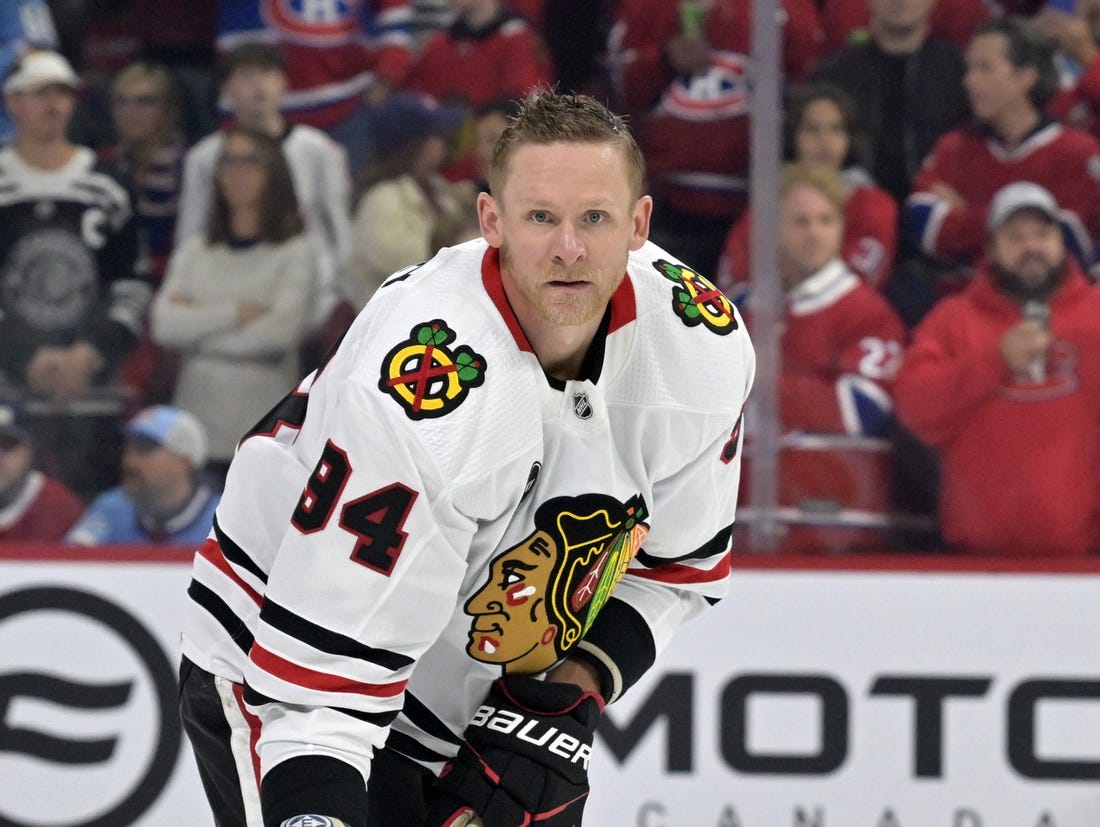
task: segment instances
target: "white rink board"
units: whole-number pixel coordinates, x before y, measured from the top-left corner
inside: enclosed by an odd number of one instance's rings
[[[652,672],[608,713],[623,764],[598,740],[585,827],[1096,827],[1100,821],[1100,711],[1100,662],[1100,572],[994,574],[942,572],[735,570],[730,596],[707,615],[686,627]],[[186,744],[165,759],[166,736],[160,729],[155,671],[177,663],[179,629],[190,568],[185,555],[153,550],[116,563],[45,558],[0,547],[0,688],[8,687],[0,705],[0,824],[77,827],[85,825],[183,827],[211,824]],[[903,688],[922,687],[924,726],[941,710],[942,744],[925,745],[924,762],[940,765],[915,776],[914,699],[906,694],[881,694],[899,680]],[[1035,726],[1014,725],[1032,741],[1016,760],[1032,769],[1088,775],[1088,780],[1030,779],[1016,770],[1009,756],[1009,707],[1032,712]],[[645,701],[653,701],[654,723],[632,735],[626,729]],[[823,734],[825,705],[846,710],[847,726]],[[935,678],[972,694],[929,701]],[[161,781],[143,782],[158,757],[171,774]],[[56,698],[31,697],[27,685],[58,688]],[[759,768],[792,764],[814,770],[790,775]],[[52,599],[62,608],[24,606],[28,598]],[[673,759],[690,771],[664,772],[671,742]],[[70,701],[95,696],[102,706],[81,709]],[[26,684],[26,674],[50,676],[48,683]],[[837,731],[848,736],[838,750]],[[834,770],[819,769],[841,757]],[[1064,697],[1046,697],[1054,686]],[[119,806],[121,815],[101,820]]]
[[[665,773],[669,727],[662,721],[650,727],[620,764],[603,749],[593,758],[593,792],[584,823],[601,827],[934,827],[1096,827],[1100,822],[1100,701],[1100,581],[1095,574],[1021,574],[746,571],[735,571],[731,595],[710,613],[684,628],[654,670],[607,713],[621,731],[664,676],[678,674],[695,689],[689,723],[671,729],[695,728],[690,772]],[[847,707],[848,735],[843,762],[831,773],[769,773],[766,760],[744,772],[740,751],[722,747],[721,727],[744,731],[740,750],[756,758],[820,756],[829,749],[821,718],[824,702],[816,691],[789,692],[779,675],[824,677],[815,687],[839,685]],[[989,685],[984,695],[949,697],[940,705],[942,738],[939,765],[916,777],[915,702],[911,695],[871,694],[902,675],[906,689],[937,678]],[[1008,756],[1010,696],[1017,710],[1033,709],[1034,728],[1016,722],[1012,733],[1030,736],[1042,772],[1067,773],[1055,764],[1071,762],[1090,780],[1031,779],[1016,771]],[[1092,698],[1043,697],[1053,687]],[[922,729],[928,731],[932,716],[925,713]],[[1033,762],[1018,760],[1032,774]]]

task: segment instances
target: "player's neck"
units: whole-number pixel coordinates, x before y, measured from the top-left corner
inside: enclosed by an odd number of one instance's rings
[[[37,141],[22,137],[17,137],[13,145],[16,152],[25,164],[36,169],[52,171],[62,168],[71,161],[76,151],[76,146],[63,137],[46,141]]]
[[[554,325],[538,320],[533,323],[527,323],[520,319],[521,325],[545,373],[552,378],[564,381],[574,380],[580,377],[586,356],[599,327],[600,319],[599,316],[587,324],[565,327]]]

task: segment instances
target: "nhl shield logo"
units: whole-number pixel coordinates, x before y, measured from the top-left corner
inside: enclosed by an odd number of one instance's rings
[[[581,420],[587,420],[591,418],[593,414],[593,410],[588,397],[586,393],[581,392],[573,394],[572,401],[572,406],[574,414]]]

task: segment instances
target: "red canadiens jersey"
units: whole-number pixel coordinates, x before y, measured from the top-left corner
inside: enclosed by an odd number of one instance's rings
[[[1100,142],[1088,133],[1048,121],[1012,150],[1007,148],[984,129],[970,127],[953,130],[941,138],[914,179],[913,191],[906,201],[904,219],[907,231],[923,250],[945,260],[973,265],[984,250],[986,238],[986,214],[995,192],[1012,181],[1026,180],[1036,182],[1052,192],[1062,211],[1061,219],[1068,246],[1088,268],[1096,259],[1095,243],[1100,234]],[[967,204],[957,208],[932,190],[941,181],[955,190]]]
[[[499,100],[521,99],[535,86],[552,81],[552,71],[547,51],[540,37],[526,20],[519,15],[506,11],[483,29],[471,30],[460,22],[432,36],[412,68],[406,85],[409,89],[427,93],[440,100],[455,100],[477,109]]]
[[[78,496],[62,483],[37,471],[32,471],[13,500],[0,508],[0,542],[59,542],[76,522],[84,511],[84,504]]]
[[[678,4],[664,0],[623,0],[608,41],[613,84],[624,108],[637,117],[653,193],[687,213],[734,220],[744,206],[749,158],[750,65],[751,3],[728,0],[710,0],[706,5],[706,36],[711,46],[711,65],[706,71],[689,77],[675,77],[664,58],[664,44],[680,30]],[[814,0],[782,0],[786,14],[783,35],[784,74],[791,82],[801,79],[821,53],[822,35]]]
[[[290,120],[323,128],[344,120],[361,102],[364,91],[378,78],[391,87],[402,85],[412,59],[411,10],[407,0],[351,0],[347,2],[300,3],[283,0],[220,0],[219,10],[218,50],[227,51],[242,42],[259,39],[277,43],[285,54],[289,89],[284,98],[285,113]]]
[[[892,196],[884,190],[869,183],[861,183],[850,191],[845,206],[845,231],[841,255],[846,264],[870,285],[881,289],[892,269],[897,248],[898,220],[898,207]],[[720,289],[737,302],[747,289],[752,270],[750,258],[751,212],[747,210],[728,232],[723,254],[719,262],[716,284]]]
[[[880,436],[884,431],[893,411],[892,388],[906,342],[903,322],[882,295],[849,270],[840,260],[835,260],[787,294],[787,309],[781,343],[780,416],[785,429],[862,436]]]
[[[711,284],[650,243],[630,255],[626,277],[611,302],[586,379],[549,381],[504,297],[497,252],[480,239],[441,251],[434,259],[391,276],[362,311],[332,356],[239,444],[209,540],[196,557],[183,639],[184,654],[208,671],[246,684],[246,698],[263,721],[258,747],[263,769],[307,753],[339,756],[368,776],[371,745],[391,748],[435,769],[458,750],[459,736],[495,678],[508,673],[539,673],[577,647],[606,665],[621,692],[631,656],[624,642],[642,633],[660,653],[678,625],[724,595],[730,564],[730,537],[740,476],[741,412],[753,378],[754,355],[738,312]]]
[[[944,538],[955,548],[979,553],[1039,556],[1095,553],[1100,551],[1100,331],[1100,294],[1074,268],[1069,280],[1050,301],[1052,342],[1041,379],[1010,374],[998,349],[1001,336],[1022,318],[1021,307],[996,291],[988,274],[981,272],[963,293],[943,298],[916,328],[896,385],[897,414],[914,433],[937,450],[941,468],[940,522]]]

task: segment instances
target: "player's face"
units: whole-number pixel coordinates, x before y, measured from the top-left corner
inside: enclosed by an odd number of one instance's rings
[[[1008,59],[1006,53],[1007,42],[1004,35],[995,33],[977,36],[970,43],[965,53],[966,67],[964,83],[974,115],[981,121],[993,124],[1008,112],[1028,103],[1028,93],[1036,79],[1035,70],[1029,67],[1017,68]]]
[[[31,468],[32,460],[32,452],[28,444],[4,433],[0,438],[0,495],[6,494],[24,475]]]
[[[849,150],[849,137],[842,112],[834,101],[827,99],[820,99],[814,101],[805,107],[796,135],[796,152],[799,160],[823,165],[836,170],[840,170]]]
[[[59,140],[65,136],[72,115],[74,104],[74,96],[72,90],[62,84],[52,84],[36,90],[8,95],[4,99],[16,125],[16,130],[20,138],[38,142]]]
[[[624,276],[628,253],[641,247],[647,238],[652,202],[647,195],[636,199],[629,182],[627,161],[614,145],[599,143],[557,143],[546,145],[524,145],[517,148],[507,162],[498,194],[479,196],[478,206],[482,232],[489,244],[500,248],[504,289],[521,324],[530,337],[534,333],[552,336],[555,329],[583,326],[595,329],[608,302]]]
[[[276,68],[244,65],[234,70],[225,83],[224,93],[240,119],[246,123],[254,124],[265,119],[278,112],[282,97],[286,90],[287,82],[285,73]]]
[[[111,110],[113,123],[120,140],[126,143],[139,144],[158,139],[165,126],[166,111],[163,96],[155,83],[147,79],[137,79],[114,91],[111,102]]]
[[[1042,215],[1028,210],[1021,210],[1006,220],[992,238],[991,250],[992,258],[999,266],[1029,287],[1041,286],[1054,273],[1060,271],[1065,259],[1065,247],[1060,227]]]
[[[780,203],[778,232],[780,269],[783,274],[785,289],[790,289],[823,267],[840,253],[843,231],[843,217],[831,200],[816,187],[800,183],[787,192]]]
[[[546,532],[538,531],[525,541],[497,557],[492,563],[488,581],[465,605],[465,611],[474,617],[469,636],[468,651],[472,657],[485,662],[507,665],[509,671],[540,671],[530,661],[533,655],[554,642],[559,628],[550,621],[548,611],[550,582],[554,564],[557,558],[556,544]],[[543,668],[553,662],[555,656],[551,654],[540,659],[549,661]]]

